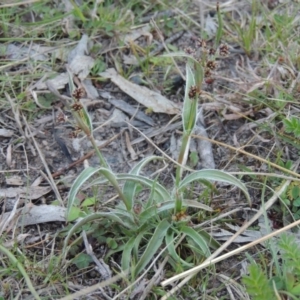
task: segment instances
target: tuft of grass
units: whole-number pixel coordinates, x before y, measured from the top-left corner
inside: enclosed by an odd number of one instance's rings
[[[211,59],[217,52],[223,57],[229,49],[222,43],[217,51],[207,50],[204,41],[198,40],[199,46],[202,50],[201,60],[194,55],[187,55],[185,93],[182,113],[183,131],[182,143],[176,165],[176,175],[172,188],[163,186],[157,179],[153,180],[141,175],[142,169],[152,161],[162,158],[151,156],[141,161],[127,174],[115,174],[106,163],[101,160],[101,154],[99,155],[101,167],[97,168],[88,167],[77,177],[72,186],[68,197],[67,214],[67,220],[74,220],[74,214],[81,218],[69,231],[65,239],[61,264],[65,264],[67,256],[72,246],[69,242],[73,235],[81,231],[83,227],[96,221],[101,226],[106,228],[105,236],[110,235],[109,244],[111,249],[107,255],[119,253],[121,257],[120,266],[122,271],[129,272],[130,283],[138,280],[139,276],[149,265],[151,261],[159,259],[162,254],[170,256],[168,260],[170,267],[176,271],[180,271],[189,268],[202,261],[210,255],[210,249],[217,249],[219,245],[210,234],[202,228],[195,229],[191,224],[193,218],[189,214],[189,208],[199,209],[205,211],[212,211],[210,207],[196,201],[186,199],[185,195],[191,192],[190,188],[194,183],[203,184],[209,188],[212,185],[208,181],[219,181],[228,183],[238,187],[245,195],[250,204],[250,198],[246,188],[242,182],[226,172],[218,170],[208,170],[192,171],[186,167],[187,159],[190,147],[190,141],[195,128],[199,109],[197,100],[202,91],[202,84],[206,78],[210,77],[211,70],[215,69],[215,62]],[[96,212],[89,210],[77,203],[76,198],[77,194],[87,182],[91,182],[88,186],[94,186],[108,182],[115,189],[120,201],[115,207]],[[92,142],[92,124],[84,120],[85,112],[82,106],[82,115],[79,109],[75,116],[75,120]],[[138,196],[142,192],[148,194],[146,201],[140,201]],[[190,170],[190,174],[184,175],[185,170]],[[78,101],[74,100],[73,107]],[[70,86],[72,86],[72,81],[70,77]],[[78,94],[75,89],[73,94]],[[196,52],[189,50],[192,54]]]

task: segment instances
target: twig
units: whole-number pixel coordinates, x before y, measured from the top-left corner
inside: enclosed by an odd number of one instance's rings
[[[93,260],[97,266],[98,267],[97,270],[104,279],[106,280],[110,278],[111,278],[111,271],[107,266],[106,264],[101,264],[95,255],[92,248],[87,239],[87,236],[85,230],[83,230],[82,233],[83,240],[84,242],[86,251],[88,255],[90,255]]]

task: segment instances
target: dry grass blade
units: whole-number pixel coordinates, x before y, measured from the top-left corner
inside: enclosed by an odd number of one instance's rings
[[[132,161],[133,159],[133,161],[138,159],[138,156],[132,146],[130,140],[129,135],[127,131],[125,131],[125,140],[127,149],[130,154],[131,158]]]
[[[42,0],[24,0],[24,1],[13,3],[4,4],[0,5],[0,9],[2,8],[6,8],[16,6],[24,5],[34,3],[40,2]]]
[[[224,283],[230,295],[231,299],[237,299],[250,300],[250,298],[248,294],[243,290],[245,290],[244,287],[234,280],[222,274],[218,274],[218,277],[220,281]],[[237,294],[239,297],[240,298],[236,298],[232,292],[233,289],[236,295]]]

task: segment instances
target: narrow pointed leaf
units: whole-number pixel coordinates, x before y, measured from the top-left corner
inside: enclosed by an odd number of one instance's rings
[[[181,189],[185,187],[189,184],[200,179],[225,182],[232,185],[236,186],[241,189],[244,193],[248,201],[250,206],[251,206],[251,201],[250,196],[245,185],[238,179],[230,174],[220,170],[216,170],[204,169],[206,170],[201,170],[193,173],[185,177],[180,183],[179,189],[180,188]]]
[[[130,238],[125,245],[124,250],[123,248],[121,263],[122,270],[126,270],[129,269],[130,264],[131,260],[131,253],[134,246],[136,237],[134,236]]]
[[[201,250],[203,253],[205,257],[208,257],[210,255],[210,251],[206,241],[205,240],[201,235],[192,228],[191,227],[183,226],[180,230],[181,232],[186,234],[188,236],[193,239],[193,240]]]
[[[125,246],[122,253],[121,266],[123,271],[128,270],[130,266],[130,264],[132,260],[132,251],[134,247],[138,248],[139,245],[142,238],[145,233],[145,230],[141,232],[136,236],[131,237],[125,245]]]
[[[186,65],[186,78],[185,97],[183,107],[182,116],[184,132],[191,132],[195,125],[197,112],[197,104],[198,102],[196,98],[190,98],[189,94],[191,87],[196,86],[196,82],[194,77],[194,73],[193,62],[189,59],[188,58],[188,62]]]
[[[123,188],[123,193],[129,204],[129,208],[132,209],[136,191],[137,184],[133,181],[126,181]],[[140,172],[142,168],[150,162],[155,159],[159,159],[160,160],[164,158],[156,156],[151,156],[149,157],[148,157],[139,162],[129,173],[131,175],[139,175]]]
[[[84,169],[81,173],[75,180],[71,188],[69,193],[67,207],[66,214],[66,218],[69,219],[69,215],[72,207],[73,207],[76,197],[77,194],[79,190],[86,181],[92,176],[96,173],[97,173],[99,169],[90,167]]]
[[[153,258],[161,245],[164,239],[168,229],[170,226],[169,222],[166,220],[162,220],[158,225],[152,237],[149,241],[144,253],[142,255],[139,261],[136,266],[135,271],[135,276],[137,276],[147,265]]]
[[[155,199],[159,202],[167,201],[171,199],[171,196],[167,190],[161,185],[157,182],[140,175],[120,174],[116,175],[116,177],[117,180],[131,180],[135,182],[145,186],[149,188],[151,188],[154,186],[156,194],[156,196],[159,196],[159,199]]]
[[[191,200],[183,200],[183,206],[192,207],[201,209],[212,212],[213,210],[212,208],[208,206],[197,201]]]
[[[217,33],[216,31],[215,46],[217,48],[219,46],[223,32],[223,24],[222,17],[220,9],[219,4],[217,4],[217,12],[218,24]]]
[[[190,263],[189,263],[184,260],[177,254],[174,244],[174,233],[175,232],[171,231],[167,233],[166,237],[166,241],[169,254],[177,263],[179,263],[184,266],[190,268],[194,266],[194,264]]]

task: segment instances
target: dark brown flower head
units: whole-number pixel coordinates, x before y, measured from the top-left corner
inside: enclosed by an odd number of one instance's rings
[[[83,109],[83,107],[81,103],[74,103],[72,106],[72,108],[75,109],[73,110],[77,112]]]
[[[215,55],[216,51],[214,48],[210,48],[208,52],[209,55],[211,56]]]
[[[285,62],[285,58],[283,56],[279,56],[278,58],[278,62],[279,64],[283,64]]]
[[[192,85],[192,87],[191,85],[189,91],[188,95],[190,99],[191,97],[191,99],[196,97],[198,90],[197,86]]]
[[[206,49],[207,45],[206,41],[202,39],[197,39],[196,42],[196,46],[200,48]]]
[[[228,45],[224,44],[222,44],[220,45],[218,51],[219,49],[219,55],[222,57],[227,57],[229,54],[229,50]]]
[[[79,88],[75,89],[72,95],[77,101],[81,99],[84,95],[84,90],[82,88]]]
[[[214,78],[210,77],[211,78],[206,78],[205,81],[205,83],[210,85],[213,84],[214,80]]]
[[[196,52],[196,50],[195,49],[191,47],[188,47],[184,49],[185,53],[189,54],[187,55],[192,55],[193,56]]]
[[[65,123],[68,119],[68,117],[62,112],[60,112],[57,117],[57,123]]]
[[[207,69],[209,68],[205,69],[204,76],[206,78],[211,77],[211,69]]]
[[[214,70],[215,70],[217,65],[216,61],[208,61],[206,65],[207,68],[213,71]]]

